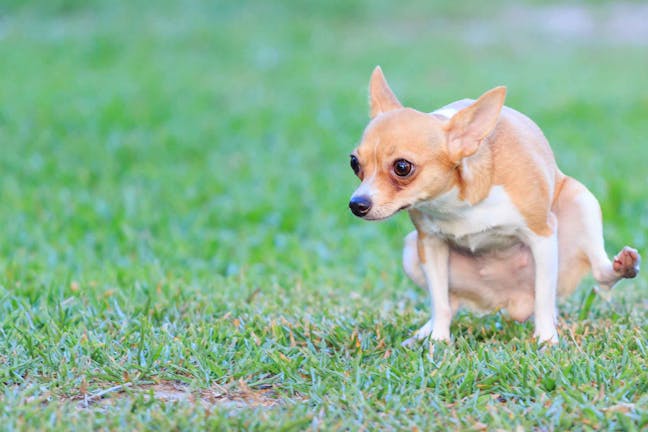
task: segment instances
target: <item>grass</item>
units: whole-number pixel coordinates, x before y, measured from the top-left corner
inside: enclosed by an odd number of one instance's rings
[[[428,319],[428,297],[406,280],[399,264],[401,241],[412,227],[404,214],[380,225],[354,220],[345,205],[356,184],[346,159],[367,121],[366,83],[374,64],[381,64],[402,102],[428,111],[454,99],[476,96],[493,85],[508,84],[508,104],[531,115],[549,136],[562,169],[587,184],[602,202],[609,254],[628,243],[646,252],[648,228],[647,180],[648,104],[646,44],[641,38],[618,40],[614,33],[576,34],[545,28],[535,15],[546,6],[497,2],[472,9],[454,2],[207,2],[79,1],[23,2],[10,0],[0,3],[0,329],[1,423],[6,430],[79,429],[245,429],[312,430],[439,429],[640,430],[648,427],[647,310],[648,279],[642,275],[617,287],[610,302],[590,297],[591,279],[561,306],[560,346],[542,351],[531,341],[532,325],[511,323],[499,315],[480,317],[462,312],[451,327],[455,342],[402,350],[399,344]],[[576,6],[599,21],[612,14],[612,3]],[[178,401],[162,396],[170,387]]]

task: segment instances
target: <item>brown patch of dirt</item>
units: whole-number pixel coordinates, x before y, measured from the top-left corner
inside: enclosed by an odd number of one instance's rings
[[[233,386],[224,387],[217,384],[208,389],[192,389],[184,383],[168,381],[163,382],[138,384],[126,383],[93,392],[79,398],[79,408],[85,409],[95,406],[109,406],[120,400],[137,397],[150,398],[169,403],[178,403],[187,402],[193,404],[199,404],[208,409],[221,407],[228,409],[239,409],[253,407],[264,407],[268,408],[289,402],[276,393],[272,386],[262,386],[251,389],[245,382],[240,381]]]

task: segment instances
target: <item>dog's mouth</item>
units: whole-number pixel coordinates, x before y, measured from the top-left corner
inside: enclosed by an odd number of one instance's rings
[[[369,221],[380,221],[385,220],[391,217],[400,211],[409,209],[409,208],[413,206],[411,204],[407,204],[402,206],[392,213],[386,214],[380,214],[372,215],[371,212],[365,216],[361,216],[362,219]]]

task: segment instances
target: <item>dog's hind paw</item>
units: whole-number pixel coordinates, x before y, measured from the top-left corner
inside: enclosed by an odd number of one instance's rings
[[[627,246],[626,246],[614,257],[613,264],[613,269],[621,278],[635,278],[639,271],[641,258],[637,250]]]

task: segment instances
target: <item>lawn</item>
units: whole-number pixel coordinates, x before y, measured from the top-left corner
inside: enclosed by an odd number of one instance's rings
[[[507,104],[528,114],[544,129],[563,171],[586,183],[602,203],[609,254],[629,243],[647,256],[648,232],[648,9],[640,3],[561,4],[484,2],[472,7],[459,2],[313,1],[309,2],[6,0],[0,2],[0,369],[2,380],[0,423],[7,430],[79,429],[453,430],[562,430],[639,430],[648,428],[648,276],[620,283],[609,298],[593,296],[590,278],[560,307],[560,345],[541,351],[532,339],[533,323],[515,324],[499,314],[480,317],[462,312],[453,323],[453,345],[425,343],[412,350],[399,344],[428,319],[428,296],[407,280],[400,266],[402,239],[412,228],[406,214],[378,224],[354,219],[346,205],[357,184],[347,161],[368,120],[367,85],[372,68],[379,63],[404,104],[429,111],[455,99],[477,96],[495,85],[508,85]]]

